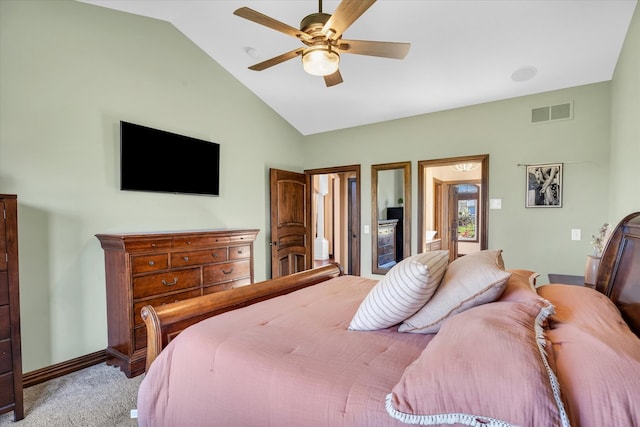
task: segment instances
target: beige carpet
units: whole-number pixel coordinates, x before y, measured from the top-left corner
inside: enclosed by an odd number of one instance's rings
[[[17,423],[13,421],[13,412],[0,415],[0,426],[32,427],[133,427],[137,426],[136,420],[130,418],[130,411],[136,408],[137,390],[143,376],[128,379],[120,370],[102,363],[47,382],[24,389],[25,418]]]

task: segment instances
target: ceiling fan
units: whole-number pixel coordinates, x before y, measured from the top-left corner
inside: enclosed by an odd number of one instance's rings
[[[409,51],[410,43],[404,43],[358,40],[348,40],[342,39],[343,32],[365,12],[376,0],[342,0],[332,15],[322,12],[322,0],[319,0],[319,12],[311,14],[302,19],[299,30],[247,7],[242,7],[234,11],[234,14],[246,19],[299,39],[305,46],[298,48],[249,67],[250,70],[261,71],[290,59],[301,56],[304,70],[310,74],[323,77],[327,87],[333,86],[343,82],[339,69],[340,53],[346,53],[398,59],[403,59]]]

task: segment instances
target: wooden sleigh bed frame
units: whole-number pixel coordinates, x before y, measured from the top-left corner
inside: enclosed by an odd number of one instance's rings
[[[146,370],[172,339],[189,326],[207,318],[301,289],[343,275],[339,265],[332,264],[326,266],[258,283],[248,286],[232,289],[158,307],[144,306],[141,313],[147,329],[147,353]],[[624,217],[613,231],[603,253],[597,277],[596,290],[610,298],[618,308],[632,331],[640,338],[640,211]]]

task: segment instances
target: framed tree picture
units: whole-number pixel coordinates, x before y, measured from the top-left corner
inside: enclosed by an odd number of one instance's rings
[[[562,175],[563,163],[548,164],[526,165],[526,207],[553,207],[557,208],[562,207]]]

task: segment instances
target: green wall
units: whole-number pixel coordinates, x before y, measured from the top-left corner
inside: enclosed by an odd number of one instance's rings
[[[489,248],[502,248],[507,267],[533,270],[542,274],[541,283],[546,283],[546,273],[583,274],[587,254],[591,253],[590,238],[608,218],[607,196],[609,179],[610,83],[601,83],[501,101],[306,137],[304,143],[305,168],[313,168],[336,163],[336,153],[340,153],[338,163],[347,164],[362,163],[362,207],[371,206],[370,164],[412,160],[413,253],[417,247],[417,161],[486,153],[490,155],[489,198],[502,198],[502,210],[489,210]],[[538,163],[564,163],[564,191],[562,208],[525,208],[525,169],[517,164],[534,164]],[[569,101],[574,103],[574,119],[536,124],[530,124],[530,108],[560,104]],[[362,275],[371,275],[371,236],[362,234]],[[582,229],[582,241],[571,241],[571,228]],[[371,223],[370,209],[362,208],[362,226]]]
[[[637,161],[640,132],[638,126],[640,17],[636,14],[613,81],[304,137],[281,118],[168,23],[67,0],[0,0],[0,192],[19,195],[20,265],[23,354],[26,372],[106,348],[106,317],[103,253],[94,234],[111,232],[232,227],[261,228],[256,245],[256,279],[261,280],[269,276],[268,168],[295,170],[355,164],[362,165],[362,225],[370,224],[370,164],[411,160],[413,164],[413,198],[417,201],[417,160],[490,153],[490,197],[502,199],[503,209],[489,211],[489,247],[504,249],[507,267],[582,275],[591,236],[604,221],[613,221],[632,210],[640,210]],[[222,195],[218,198],[124,192],[118,191],[118,120],[125,120],[219,142],[222,150]],[[564,206],[560,209],[524,209],[524,170],[518,163],[564,162]],[[530,108],[574,101],[575,117],[571,120],[535,125],[529,123]],[[371,238],[362,236],[362,275],[371,275]],[[570,241],[570,228],[582,228],[582,241]]]
[[[611,137],[611,150],[609,216],[613,222],[618,220],[629,213],[640,210],[640,76],[640,7],[636,4],[634,15],[617,65],[612,84],[611,111],[612,130]]]
[[[21,305],[24,368],[26,372],[106,348],[106,312],[103,253],[95,234],[113,232],[243,227],[261,229],[255,247],[255,270],[258,281],[266,278],[268,258],[268,167],[301,170],[301,135],[170,24],[72,1],[24,1],[0,0],[0,192],[18,194]],[[221,197],[157,194],[119,191],[119,120],[125,120],[221,143]]]

